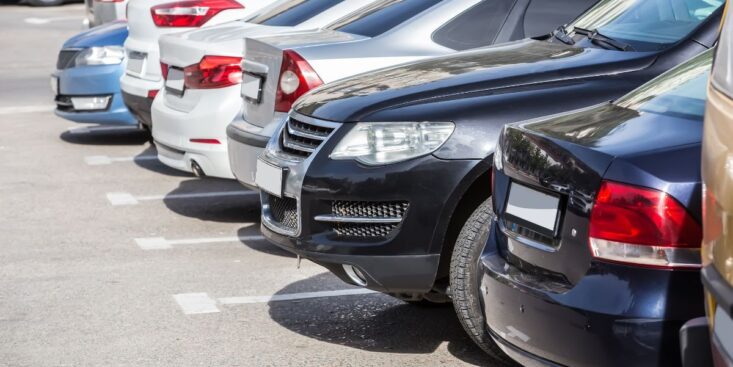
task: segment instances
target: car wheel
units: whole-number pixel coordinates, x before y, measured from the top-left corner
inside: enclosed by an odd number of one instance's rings
[[[507,365],[511,364],[508,358],[492,340],[485,327],[484,318],[479,297],[479,283],[478,266],[480,257],[489,234],[489,224],[493,216],[490,197],[480,205],[469,218],[458,236],[451,259],[450,270],[450,290],[454,307],[460,322],[465,330],[477,345],[493,358]]]
[[[28,3],[32,6],[57,6],[63,4],[64,0],[27,0]]]

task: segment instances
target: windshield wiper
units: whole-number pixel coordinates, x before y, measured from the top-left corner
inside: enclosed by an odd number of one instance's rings
[[[565,27],[561,25],[556,29],[552,32],[552,36],[556,38],[562,42],[568,45],[574,45],[575,42],[567,34]]]
[[[604,35],[600,33],[597,29],[593,30],[589,30],[584,28],[574,27],[574,31],[581,34],[586,35],[591,42],[595,44],[608,49],[610,45],[610,47],[618,50],[625,51],[633,51],[634,49],[630,44],[616,40],[610,37]]]

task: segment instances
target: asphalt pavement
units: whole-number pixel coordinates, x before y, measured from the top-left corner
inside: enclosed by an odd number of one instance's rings
[[[82,29],[83,6],[76,4],[53,8],[0,5],[0,237],[0,366],[436,366],[491,365],[463,332],[450,306],[423,308],[348,286],[317,265],[304,261],[298,270],[296,258],[264,241],[259,232],[259,196],[231,181],[199,178],[164,167],[143,134],[133,129],[76,124],[54,116],[49,80],[62,42]]]

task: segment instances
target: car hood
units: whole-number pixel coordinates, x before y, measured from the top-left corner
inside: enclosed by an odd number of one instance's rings
[[[63,48],[84,48],[98,46],[109,46],[113,45],[122,46],[127,38],[128,34],[127,22],[123,21],[116,21],[99,26],[78,34],[68,40],[64,43]]]
[[[334,82],[317,89],[300,99],[293,108],[296,112],[321,119],[344,122],[367,121],[371,114],[395,107],[402,107],[431,100],[442,101],[459,98],[478,93],[486,94],[509,88],[539,88],[553,82],[628,72],[646,68],[654,62],[657,54],[649,52],[626,52],[580,47],[531,39],[527,39],[516,42],[463,52],[379,70]]]

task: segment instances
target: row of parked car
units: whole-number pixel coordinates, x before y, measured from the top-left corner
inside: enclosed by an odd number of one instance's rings
[[[733,15],[725,15],[725,0],[152,0],[131,0],[126,5],[127,22],[113,22],[82,33],[63,45],[52,81],[59,116],[73,121],[133,125],[149,130],[161,163],[198,175],[240,180],[243,185],[261,191],[262,233],[269,242],[324,266],[347,283],[377,290],[414,304],[452,303],[468,335],[498,363],[510,363],[507,357],[526,365],[611,366],[733,365],[733,239],[732,235],[733,191],[730,164],[733,134]]]

